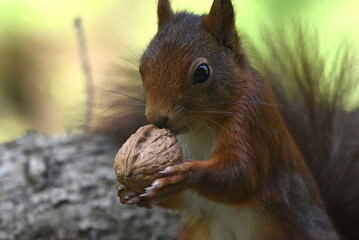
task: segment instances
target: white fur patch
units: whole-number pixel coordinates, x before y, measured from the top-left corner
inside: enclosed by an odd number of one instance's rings
[[[215,145],[215,133],[210,131],[209,129],[197,128],[195,130],[188,133],[177,136],[177,140],[178,140],[182,148],[184,160],[188,159],[199,160],[208,160],[213,152]]]
[[[210,239],[217,240],[244,239],[242,240],[261,239],[257,230],[263,226],[258,226],[263,220],[258,210],[253,207],[249,207],[237,208],[217,203],[202,197],[200,197],[192,191],[185,191],[185,199],[187,207],[186,212],[187,220],[190,225],[195,224],[203,219],[209,224],[209,228],[211,232]],[[177,138],[181,145],[184,155],[184,159],[190,158],[196,160],[208,160],[213,152],[215,145],[215,137],[211,131],[204,129],[198,129],[198,130],[181,135],[180,134]]]
[[[259,230],[264,228],[263,223],[263,219],[257,209],[253,207],[248,207],[238,208],[216,203],[207,199],[198,196],[193,191],[187,191],[185,194],[187,203],[189,207],[186,211],[186,217],[189,224],[192,225],[197,223],[204,219],[205,219],[209,225],[210,233],[210,240],[236,240],[240,239],[247,240],[256,240],[261,239]]]

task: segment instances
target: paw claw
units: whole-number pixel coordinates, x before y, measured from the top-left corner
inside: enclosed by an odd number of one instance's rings
[[[162,174],[168,174],[172,172],[172,167],[167,167],[162,171],[159,172]]]
[[[152,185],[151,186],[144,189],[146,192],[152,191],[154,188]]]
[[[151,191],[153,189],[158,189],[160,185],[160,184],[159,180],[155,180],[151,185],[150,189],[151,187]]]
[[[147,197],[148,195],[147,191],[146,193],[140,194],[139,197]]]
[[[129,201],[128,199],[127,204],[131,204],[136,203],[140,201],[140,198],[138,196],[134,196],[136,197],[132,197]]]
[[[124,200],[128,200],[136,196],[138,194],[134,192],[130,192],[128,193],[124,196]]]
[[[145,193],[140,195],[142,197],[147,197],[151,195],[154,188],[151,186],[146,188],[145,189]]]
[[[119,183],[115,186],[116,191],[117,190],[120,191],[125,189],[126,187],[123,185]]]

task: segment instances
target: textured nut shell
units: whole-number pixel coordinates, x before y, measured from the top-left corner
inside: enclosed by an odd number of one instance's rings
[[[169,130],[156,128],[154,125],[146,125],[146,126],[139,128],[136,133],[132,135],[123,145],[118,152],[115,159],[114,167],[118,182],[129,187],[131,189],[139,193],[143,193],[145,188],[151,185],[157,174],[168,166],[176,165],[182,161],[182,152],[180,144],[177,141],[175,137]]]

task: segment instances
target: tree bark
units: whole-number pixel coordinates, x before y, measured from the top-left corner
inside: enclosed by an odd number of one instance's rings
[[[180,216],[157,208],[151,210],[119,204],[115,187],[117,181],[113,168],[113,163],[117,148],[109,141],[101,136],[91,135],[71,135],[51,137],[46,137],[30,131],[26,136],[0,146],[0,239],[125,239],[174,239],[178,231]]]

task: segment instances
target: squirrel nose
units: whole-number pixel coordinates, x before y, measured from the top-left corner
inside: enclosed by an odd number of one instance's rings
[[[168,121],[168,117],[166,116],[164,116],[160,114],[148,114],[147,119],[148,117],[148,119],[151,123],[159,128],[164,128],[166,125]]]

